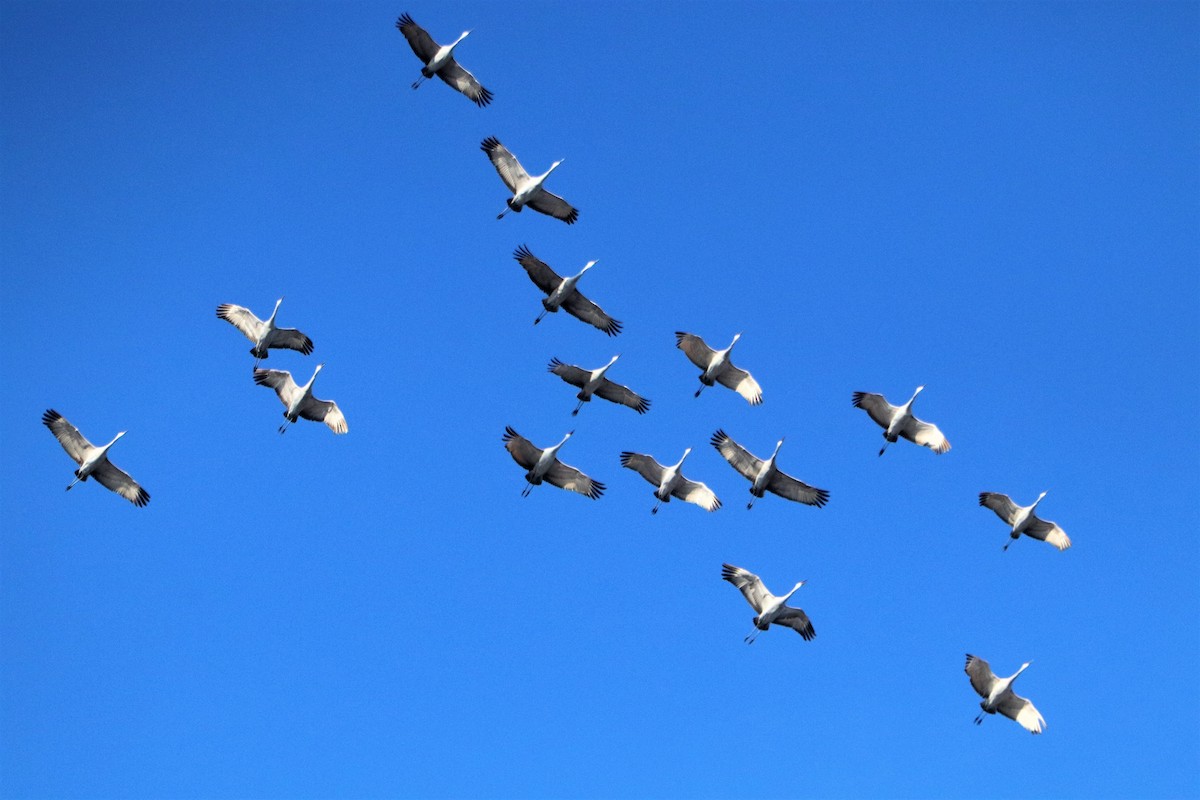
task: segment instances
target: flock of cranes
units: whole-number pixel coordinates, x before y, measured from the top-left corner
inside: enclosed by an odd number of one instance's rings
[[[259,368],[272,349],[292,350],[306,356],[313,352],[313,341],[298,329],[276,327],[282,296],[266,321],[240,305],[219,304],[215,316],[234,325],[251,343],[253,383],[273,389],[284,406],[280,434],[300,418],[323,423],[337,435],[349,432],[345,416],[336,402],[315,398],[312,387],[325,364],[317,364],[309,381],[300,386],[289,371]],[[769,458],[761,459],[721,430],[717,429],[709,442],[738,474],[750,482],[748,509],[768,492],[787,500],[820,508],[828,504],[830,493],[782,472],[776,462],[785,440],[780,438]],[[560,309],[612,337],[622,333],[622,324],[578,290],[581,279],[598,261],[589,261],[575,274],[563,278],[522,244],[512,254],[544,296],[535,324]],[[49,409],[42,420],[78,467],[67,490],[91,478],[139,507],[147,506],[150,495],[139,483],[109,460],[110,449],[126,434],[123,430],[101,448],[92,444],[57,411]],[[501,439],[507,452],[525,472],[524,496],[543,483],[599,500],[607,486],[559,459],[558,454],[575,432],[570,430],[557,444],[541,449],[508,425]],[[547,178],[564,160],[554,161],[542,175],[530,176],[514,155],[495,137],[487,137],[480,145],[511,194],[497,219],[526,207],[573,225],[580,212],[567,201],[543,188]],[[454,50],[471,32],[466,30],[450,45],[440,45],[406,13],[395,24],[423,64],[413,88],[435,75],[482,108],[492,102],[494,95],[454,59]],[[799,581],[782,597],[770,593],[757,575],[726,562],[720,576],[737,588],[754,610],[753,630],[744,639],[750,644],[773,624],[794,629],[806,642],[816,637],[813,624],[804,610],[786,604],[806,581]],[[723,504],[707,484],[687,478],[681,469],[693,448],[686,448],[677,462],[666,467],[650,454],[627,451],[619,453],[620,465],[637,473],[653,487],[653,514],[674,498],[715,513]],[[699,335],[676,331],[676,346],[700,371],[697,398],[706,386],[723,385],[755,407],[763,402],[763,389],[749,372],[734,365],[729,355],[743,334],[737,333],[725,349],[714,350]],[[881,457],[889,444],[903,438],[944,455],[951,445],[939,428],[912,415],[912,405],[925,387],[920,385],[903,406],[893,406],[880,394],[854,391],[851,401],[884,430]],[[968,654],[965,669],[973,688],[983,699],[977,724],[988,714],[1001,713],[1035,734],[1043,731],[1046,722],[1031,702],[1012,693],[1011,685],[1030,663],[1009,678],[999,679],[984,660]],[[615,355],[603,366],[589,370],[552,358],[547,370],[579,390],[572,416],[595,397],[647,414],[651,401],[605,376],[621,356]],[[1010,542],[1023,534],[1066,550],[1072,543],[1059,525],[1039,518],[1034,510],[1046,495],[1044,491],[1031,506],[1019,506],[1005,494],[982,492],[978,504],[994,511],[1010,528]]]

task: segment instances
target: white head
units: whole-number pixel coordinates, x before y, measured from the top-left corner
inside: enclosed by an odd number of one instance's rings
[[[730,347],[732,347],[739,340],[742,335],[741,331],[740,333],[735,334],[731,342]]]
[[[1034,505],[1037,505],[1047,494],[1046,490],[1040,493],[1038,497],[1035,501]]]
[[[804,585],[808,582],[805,579],[796,583],[791,591],[785,596],[785,600],[789,598]]]
[[[546,174],[547,176],[558,167],[565,162],[565,159],[559,159],[551,164]]]
[[[616,362],[621,356],[621,354],[618,354],[613,356],[608,364],[608,366],[610,366]]]
[[[582,269],[579,275],[581,275],[588,270],[594,266],[599,260],[590,260]]]
[[[679,462],[679,465],[682,465],[683,462],[688,456],[693,449],[689,447],[689,448],[685,449],[684,453],[683,453]]]
[[[276,302],[274,309],[268,321],[273,321],[284,298],[280,297]]]

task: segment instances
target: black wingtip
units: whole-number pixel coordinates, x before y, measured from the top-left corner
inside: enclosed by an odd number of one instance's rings
[[[712,436],[710,439],[710,444],[719,449],[724,442],[729,439],[728,435],[722,429],[718,429]]]
[[[520,261],[526,258],[536,258],[534,256],[526,244],[521,244],[514,250],[513,257],[516,260]]]
[[[494,136],[489,136],[482,141],[481,148],[484,152],[490,154],[501,145],[500,141]]]

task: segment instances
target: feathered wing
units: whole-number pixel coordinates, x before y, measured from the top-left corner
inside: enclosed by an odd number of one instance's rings
[[[801,635],[804,640],[809,641],[815,638],[815,631],[807,614],[802,609],[786,606],[770,623],[791,628]]]
[[[1012,525],[1018,511],[1018,507],[1006,494],[989,492],[981,492],[979,496],[979,505],[991,509],[1007,524]]]
[[[707,511],[712,512],[721,508],[721,502],[712,490],[703,483],[689,480],[680,475],[680,479],[672,490],[671,494],[680,499],[699,506]]]
[[[532,254],[526,245],[520,245],[514,252],[513,256],[526,271],[530,278],[540,290],[549,295],[562,283],[563,278],[545,263]]]
[[[691,362],[702,370],[706,370],[716,353],[704,342],[702,338],[693,334],[677,331],[675,334],[677,338],[677,347],[685,353]]]
[[[516,463],[528,470],[535,466],[543,451],[535,446],[531,442],[520,435],[510,426],[506,426],[502,439],[506,448]]]
[[[277,395],[286,408],[290,406],[295,394],[301,390],[288,371],[268,369],[255,368],[253,374],[254,381],[257,385],[270,387],[274,389]]]
[[[1049,543],[1055,546],[1061,551],[1068,549],[1071,545],[1071,541],[1062,528],[1055,523],[1047,520],[1043,520],[1034,516],[1023,532],[1032,537]]]
[[[481,149],[486,153],[502,180],[512,193],[516,194],[520,185],[531,179],[514,155],[494,137],[487,137],[481,144]]]
[[[994,684],[997,679],[991,670],[988,662],[970,654],[966,654],[965,672],[969,676],[972,687],[982,697],[987,698],[990,694]]]
[[[585,370],[577,366],[566,364],[555,357],[549,362],[548,371],[558,376],[568,383],[577,387],[584,387],[591,375],[590,371]]]
[[[232,304],[220,304],[216,310],[216,316],[232,324],[249,340],[256,342],[261,334],[265,323],[256,316],[247,308]]]
[[[761,613],[765,601],[771,596],[758,576],[742,568],[725,563],[722,566],[722,578],[738,588],[756,613]]]
[[[822,508],[828,501],[830,492],[809,485],[783,472],[775,471],[767,485],[767,490],[786,499]]]
[[[1034,735],[1042,733],[1046,725],[1045,720],[1030,701],[1010,691],[1002,696],[996,708],[998,712],[1015,721]]]
[[[602,495],[606,488],[604,484],[594,480],[576,468],[556,460],[546,472],[544,480],[555,486],[582,494],[592,499],[597,499]]]
[[[310,396],[306,402],[302,404],[298,412],[299,416],[309,420],[323,422],[336,434],[344,434],[348,432],[348,426],[343,413],[334,401],[320,400]]]
[[[467,70],[460,65],[452,57],[437,73],[438,77],[451,86],[465,95],[480,107],[488,105],[493,98],[492,93],[481,85],[479,81]]]
[[[561,220],[570,225],[577,221],[579,214],[578,210],[562,198],[544,189],[540,188],[526,201],[526,205],[541,213]]]
[[[646,413],[650,407],[651,401],[642,397],[623,385],[617,384],[605,378],[593,393],[606,400],[632,408],[640,414]]]
[[[95,448],[80,432],[77,428],[67,421],[60,413],[53,409],[49,409],[43,414],[42,421],[49,429],[69,456],[78,464],[82,464],[89,449]]]
[[[889,427],[895,414],[899,411],[898,407],[892,406],[882,395],[863,392],[853,392],[852,401],[853,406],[865,410],[876,423],[885,429]]]
[[[313,353],[313,344],[310,338],[295,328],[277,328],[271,332],[266,343],[267,348],[286,349],[297,351],[305,355]]]
[[[396,26],[406,39],[414,52],[424,65],[429,63],[439,51],[440,47],[423,28],[416,24],[409,14],[405,13],[396,21]]]
[[[610,336],[615,336],[621,332],[622,324],[607,314],[597,305],[575,289],[561,304],[564,309],[577,318],[592,325]]]
[[[105,460],[94,469],[91,475],[97,482],[132,502],[135,506],[143,507],[149,503],[150,495],[132,477],[109,461]]]
[[[910,415],[901,426],[898,432],[901,436],[919,445],[928,447],[938,454],[943,454],[952,448],[949,442],[936,425],[922,421]]]
[[[660,486],[665,467],[657,462],[652,456],[627,451],[620,454],[620,459],[622,466],[633,470],[639,474],[647,481],[656,487]]]
[[[731,363],[727,361],[716,377],[721,384],[735,391],[752,405],[759,405],[763,401],[761,387],[749,372],[736,367]]]
[[[710,442],[719,452],[741,475],[749,480],[753,481],[761,470],[764,462],[755,456],[727,435],[722,429],[718,429],[711,438]]]

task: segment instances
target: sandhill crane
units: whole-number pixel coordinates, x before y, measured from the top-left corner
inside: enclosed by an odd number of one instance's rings
[[[147,506],[151,496],[128,474],[109,461],[107,452],[127,432],[121,431],[107,444],[102,447],[94,446],[70,423],[57,410],[49,409],[43,415],[42,422],[48,427],[67,453],[80,466],[74,471],[75,479],[65,488],[69,491],[77,483],[92,477],[103,486],[127,499],[139,507]]]
[[[580,493],[594,500],[599,498],[606,489],[604,484],[589,477],[581,471],[558,460],[557,452],[575,432],[570,430],[556,446],[542,450],[508,426],[502,438],[506,448],[516,462],[528,471],[525,476],[527,485],[522,492],[522,497],[527,497],[535,485],[539,485],[544,481],[560,488]]]
[[[669,502],[672,496],[697,505],[709,512],[715,511],[721,507],[721,502],[717,497],[704,483],[688,480],[681,472],[681,466],[692,450],[688,447],[677,464],[669,467],[659,464],[652,456],[625,451],[620,454],[621,465],[637,472],[656,488],[653,493],[658,500],[650,513],[657,514],[660,504]]]
[[[313,351],[313,344],[310,338],[294,328],[276,328],[274,321],[284,297],[280,297],[277,301],[270,317],[265,321],[259,319],[247,308],[231,304],[220,304],[216,310],[216,316],[229,322],[255,344],[250,352],[255,358],[256,368],[260,360],[268,358],[270,348],[295,350],[307,356]]]
[[[1004,521],[1011,526],[1010,541],[1003,546],[1004,550],[1023,533],[1033,538],[1048,542],[1062,551],[1072,546],[1070,539],[1056,523],[1038,518],[1035,513],[1036,507],[1048,492],[1042,492],[1031,506],[1025,507],[1016,505],[1009,496],[1000,493],[982,492],[979,496],[979,505],[991,509]]]
[[[775,463],[785,439],[780,439],[771,457],[766,462],[756,457],[731,438],[719,428],[711,437],[711,443],[732,466],[744,477],[751,481],[750,492],[753,498],[747,505],[747,509],[751,509],[756,498],[761,498],[767,490],[789,500],[819,507],[825,506],[829,498],[828,490],[815,488],[778,470]]]
[[[576,416],[584,403],[589,402],[594,395],[615,403],[627,406],[644,415],[649,408],[650,401],[638,395],[625,386],[614,383],[605,377],[605,373],[621,356],[614,356],[606,365],[591,371],[572,365],[565,364],[556,358],[552,358],[548,366],[548,371],[558,376],[567,383],[580,388],[577,398],[579,402],[571,415]]]
[[[895,442],[899,436],[920,445],[928,447],[938,454],[946,453],[951,447],[950,443],[935,425],[921,421],[911,414],[911,408],[917,396],[925,387],[918,386],[911,399],[901,407],[892,406],[882,395],[855,391],[852,396],[852,404],[856,407],[865,410],[874,421],[884,428],[885,445],[879,451],[880,457],[889,443]]]
[[[1042,733],[1046,725],[1045,720],[1029,700],[1017,695],[1012,691],[1011,686],[1016,679],[1032,662],[1027,662],[1011,677],[1001,679],[991,672],[989,662],[967,653],[965,670],[975,691],[984,699],[979,705],[987,715],[998,712],[1015,721],[1027,730],[1036,735]],[[980,713],[975,719],[976,724],[982,724],[984,713]]]
[[[409,14],[405,13],[396,21],[396,27],[404,35],[414,52],[424,65],[421,70],[422,77],[417,79],[412,85],[412,89],[417,89],[423,80],[436,75],[449,85],[465,95],[479,106],[483,107],[490,103],[493,97],[492,93],[481,85],[475,77],[454,60],[453,51],[472,31],[464,31],[451,45],[439,46],[424,29],[415,23]]]
[[[481,144],[481,148],[488,156],[502,180],[514,196],[506,201],[508,207],[498,215],[496,219],[501,219],[509,210],[519,213],[526,204],[540,213],[548,215],[572,224],[577,220],[579,212],[562,198],[542,188],[543,182],[565,159],[556,160],[544,174],[531,178],[514,155],[495,137],[487,137]]]
[[[694,392],[697,398],[705,386],[711,386],[718,381],[723,385],[737,392],[752,405],[762,404],[762,389],[749,373],[734,366],[729,359],[729,353],[743,334],[737,333],[728,347],[723,350],[715,351],[708,346],[701,337],[686,332],[676,332],[677,347],[683,351],[692,362],[702,370],[700,377],[701,387]]]
[[[589,261],[578,274],[564,278],[560,276],[544,262],[533,255],[526,245],[521,245],[514,252],[513,257],[526,271],[532,282],[548,295],[542,302],[544,310],[534,321],[535,326],[549,313],[556,313],[560,307],[573,316],[592,325],[610,336],[621,333],[622,323],[609,316],[597,305],[577,290],[576,285],[586,272],[596,264],[597,260]]]
[[[323,422],[336,434],[344,434],[348,432],[348,425],[342,412],[335,402],[317,399],[312,394],[312,385],[325,364],[319,364],[308,382],[302,387],[297,385],[288,371],[255,369],[253,373],[254,382],[259,385],[273,388],[285,406],[285,423],[280,426],[279,431],[282,435],[286,431],[288,424],[295,422],[300,417],[314,421]]]
[[[722,567],[722,578],[738,588],[757,614],[753,619],[754,630],[743,640],[752,645],[760,631],[766,631],[772,623],[794,629],[807,641],[812,640],[816,635],[808,615],[801,609],[785,605],[787,601],[806,581],[797,582],[787,594],[781,597],[771,594],[758,576],[742,568],[725,563]]]

